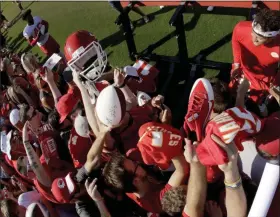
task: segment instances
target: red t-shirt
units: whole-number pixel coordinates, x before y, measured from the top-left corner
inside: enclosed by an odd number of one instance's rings
[[[75,168],[81,168],[85,163],[87,159],[87,154],[90,149],[92,145],[92,141],[90,137],[86,138],[87,137],[82,137],[79,135],[77,133],[74,127],[73,127],[71,131],[70,137],[68,143],[68,147],[74,164]]]
[[[173,187],[168,184],[164,185],[156,185],[153,191],[149,191],[144,197],[140,198],[139,198],[133,193],[126,193],[126,195],[141,207],[147,211],[149,212],[156,213],[161,213],[162,211],[161,200],[166,192],[172,188]]]
[[[250,89],[255,91],[251,94],[258,98],[262,91],[260,90],[268,90],[271,82],[278,86],[280,83],[280,73],[277,74],[278,65],[280,52],[279,53],[280,39],[280,35],[278,35],[274,41],[269,44],[265,45],[255,46],[252,41],[252,35],[251,37],[252,27],[252,21],[242,21],[236,25],[233,32],[232,41],[232,45],[234,60],[235,63],[240,63],[241,68],[243,71],[245,76],[251,83]]]

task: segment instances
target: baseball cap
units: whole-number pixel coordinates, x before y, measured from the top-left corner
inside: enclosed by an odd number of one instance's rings
[[[60,123],[61,123],[66,119],[67,115],[69,115],[78,103],[81,98],[80,92],[78,88],[74,86],[74,87],[69,88],[67,93],[60,98],[57,103],[56,108],[60,116]]]
[[[15,126],[19,121],[20,120],[19,111],[18,109],[14,109],[10,112],[9,119],[10,121],[13,126]]]
[[[280,153],[280,130],[278,126],[280,126],[280,113],[279,111],[270,115],[270,116],[263,120],[264,124],[264,128],[263,129],[259,134],[255,136],[256,147],[260,150],[265,152],[273,156],[278,156]]]
[[[71,173],[68,173],[68,175],[62,178],[57,178],[53,181],[51,190],[54,196],[58,202],[63,203],[70,203],[71,200],[76,190],[76,185],[71,176]]]
[[[155,122],[148,122],[140,127],[139,131],[139,135],[140,139],[137,145],[141,153],[144,163],[151,165],[157,164],[162,170],[166,170],[170,165],[171,159],[182,154],[183,154],[183,139],[180,134],[180,131],[174,128],[169,125]]]

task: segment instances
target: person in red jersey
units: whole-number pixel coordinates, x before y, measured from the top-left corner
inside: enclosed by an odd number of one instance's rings
[[[85,183],[89,184],[90,179],[93,179],[100,176],[100,166],[101,154],[104,144],[106,138],[106,134],[109,132],[109,128],[103,128],[102,132],[96,135],[96,139],[92,145],[90,150],[87,155],[87,160],[85,164],[80,168],[76,171],[60,177],[52,181],[51,187],[51,191],[57,202],[62,203],[69,203],[76,204],[76,210],[79,216],[93,216],[98,215],[98,209],[100,209],[100,204],[97,204],[98,208],[97,210],[95,203],[91,200],[86,192]],[[103,203],[103,207],[105,206]],[[99,211],[102,212],[102,210]]]
[[[48,22],[44,20],[37,16],[33,17],[29,8],[23,15],[22,18],[25,21],[27,21],[27,24],[23,31],[23,35],[28,41],[31,46],[35,46],[37,44],[41,50],[45,55],[50,56],[54,53],[56,53],[62,55],[60,51],[60,47],[59,45],[52,36],[48,33],[49,26]]]
[[[25,127],[27,130],[28,137],[28,141],[32,141],[37,143],[39,145],[35,145],[39,153],[41,152],[44,160],[48,166],[50,171],[54,173],[53,175],[55,176],[55,173],[59,171],[70,170],[74,168],[72,164],[70,155],[67,149],[61,141],[62,141],[57,131],[54,130],[50,124],[44,122],[45,116],[44,118],[43,114],[33,108],[26,105],[20,105],[20,119],[22,123],[24,123]]]
[[[268,92],[271,84],[278,86],[280,85],[279,61],[280,62],[279,56],[280,36],[280,17],[279,12],[263,9],[256,16],[253,22],[249,21],[243,21],[237,24],[234,29],[232,39],[232,45],[234,61],[231,76],[231,81],[230,86],[234,91],[239,84],[241,79],[245,77],[249,80],[250,84],[249,96],[251,103],[256,103],[260,106],[263,104],[269,104],[265,100],[269,93]],[[275,111],[275,108],[270,108]]]

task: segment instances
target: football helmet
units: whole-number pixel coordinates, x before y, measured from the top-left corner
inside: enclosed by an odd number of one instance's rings
[[[83,76],[86,80],[91,81],[95,81],[101,76],[105,69],[107,64],[107,56],[105,52],[102,48],[95,36],[89,32],[85,30],[79,30],[69,35],[66,41],[64,48],[64,52],[67,63],[71,70],[74,71],[79,72],[81,76]]]

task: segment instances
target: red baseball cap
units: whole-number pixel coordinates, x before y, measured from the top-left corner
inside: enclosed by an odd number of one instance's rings
[[[140,139],[137,145],[141,153],[144,163],[150,165],[154,165],[154,164],[158,165],[161,169],[166,170],[169,166],[172,158],[183,154],[183,139],[181,135],[180,136],[180,131],[174,128],[169,125],[155,122],[150,122],[141,126],[139,130],[139,135]]]
[[[264,127],[262,131],[255,137],[256,147],[260,150],[265,152],[271,155],[277,157],[280,153],[280,128],[277,126],[280,126],[280,113],[279,111],[274,113],[267,118],[263,119],[264,125]]]
[[[60,123],[61,123],[66,119],[67,115],[69,115],[75,107],[81,98],[81,96],[80,92],[78,88],[74,86],[75,87],[71,87],[67,90],[69,91],[59,99],[57,104],[56,107],[57,110],[60,115]]]
[[[56,200],[61,203],[70,203],[71,200],[76,190],[76,185],[71,176],[71,173],[70,173],[65,177],[61,178],[57,178],[53,181],[52,185],[51,190]]]

